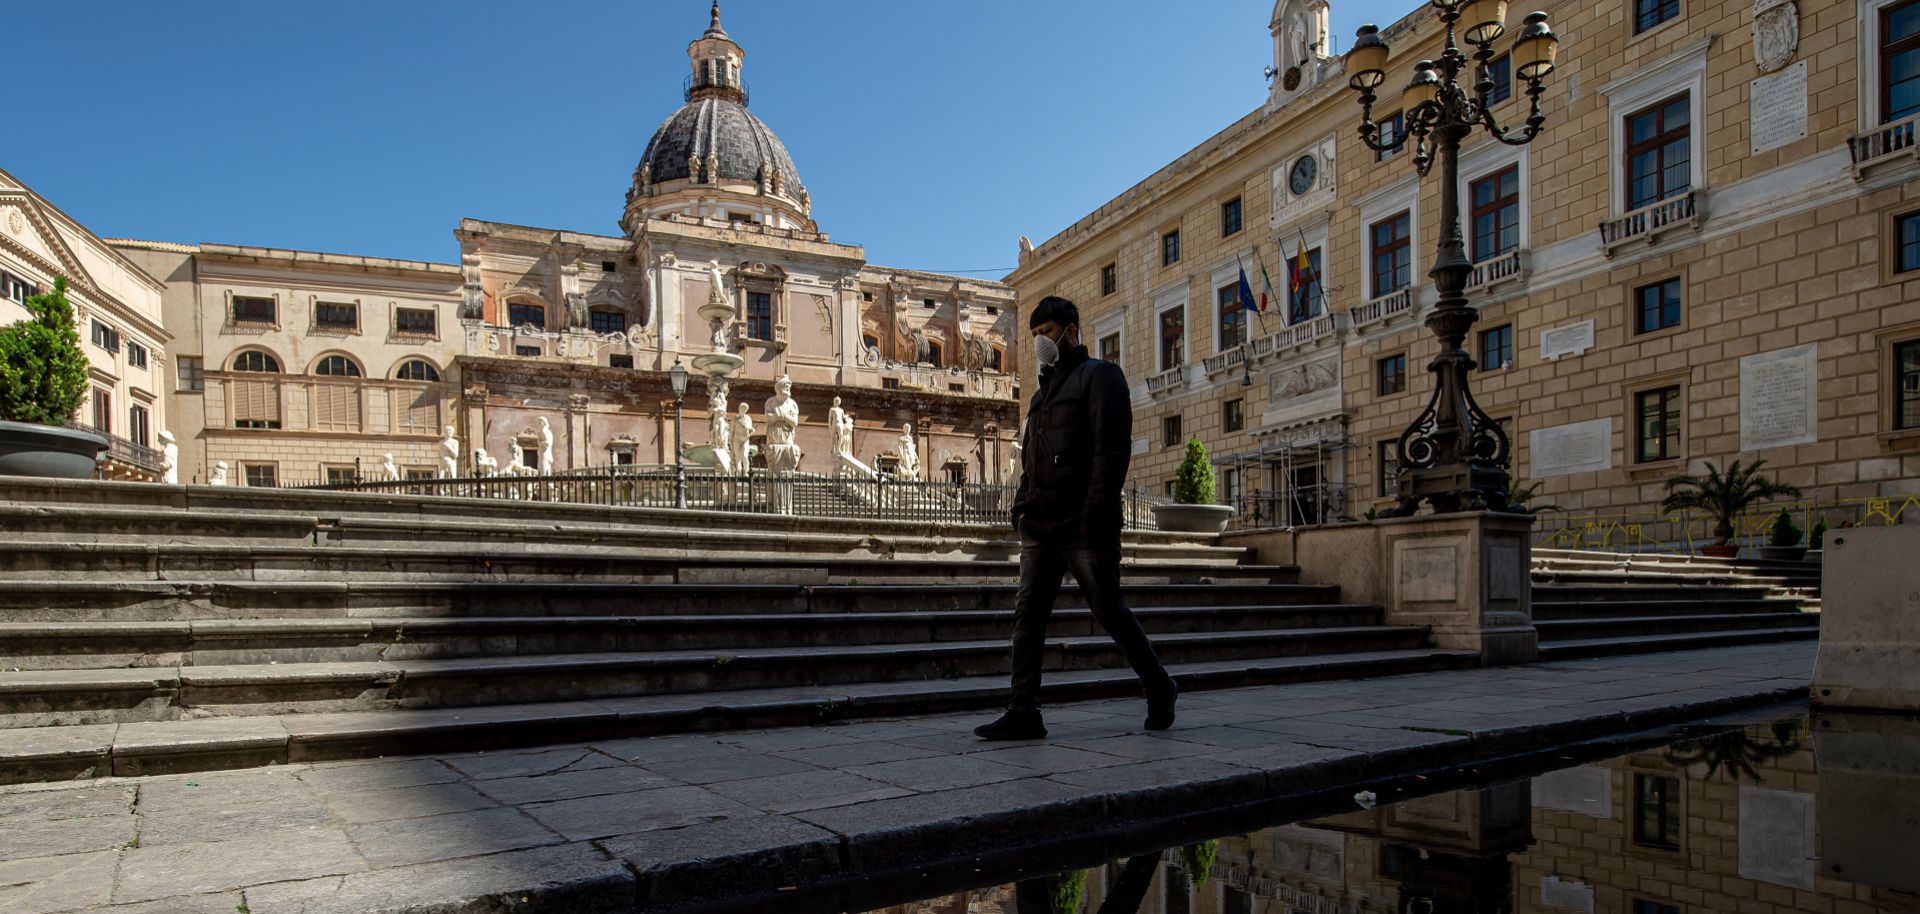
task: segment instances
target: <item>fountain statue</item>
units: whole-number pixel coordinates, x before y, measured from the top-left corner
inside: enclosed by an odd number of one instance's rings
[[[767,424],[766,460],[771,481],[770,496],[773,511],[784,514],[792,512],[792,484],[789,476],[798,469],[802,456],[802,450],[795,439],[799,418],[798,403],[791,398],[791,381],[784,373],[775,382],[775,394],[766,401],[764,407]]]

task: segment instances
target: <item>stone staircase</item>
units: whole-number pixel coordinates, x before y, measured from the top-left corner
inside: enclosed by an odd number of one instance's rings
[[[357,493],[0,479],[0,755],[0,783],[494,747],[739,726],[764,726],[1003,704],[1018,544],[1010,529]],[[1383,625],[1380,607],[1341,605],[1336,588],[1298,584],[1295,568],[1251,564],[1247,554],[1196,535],[1128,532],[1122,572],[1130,602],[1185,689],[1362,676],[1471,665],[1471,652],[1432,649],[1425,628]],[[1062,596],[1048,644],[1048,701],[1139,695],[1137,682],[1069,584]]]
[[[1817,563],[1716,559],[1676,555],[1535,549],[1533,553],[1533,613],[1543,659],[1558,659],[1818,638],[1820,567]]]

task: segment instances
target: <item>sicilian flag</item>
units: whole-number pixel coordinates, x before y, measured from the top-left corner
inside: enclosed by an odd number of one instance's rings
[[[1265,267],[1263,257],[1256,262],[1262,277],[1262,287],[1259,299],[1259,311],[1264,313],[1270,300],[1278,297],[1274,295],[1269,275]]]
[[[1295,258],[1289,264],[1289,283],[1292,301],[1290,323],[1304,322],[1310,314],[1310,303],[1308,299],[1314,278],[1309,259],[1303,246],[1297,246]]]
[[[1256,303],[1245,269],[1241,266],[1239,273],[1237,295],[1242,310],[1248,312],[1259,313],[1264,310],[1264,298]]]

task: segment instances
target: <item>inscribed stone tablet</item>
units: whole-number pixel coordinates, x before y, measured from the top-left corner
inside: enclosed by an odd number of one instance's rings
[[[1742,451],[1810,443],[1817,441],[1817,343],[1743,357],[1740,364],[1740,437]]]
[[[1813,889],[1814,806],[1811,794],[1743,786],[1739,793],[1738,871],[1741,877],[1805,889]]]
[[[1779,147],[1807,136],[1808,99],[1807,94],[1807,61],[1801,60],[1779,71],[1750,81],[1750,108],[1749,125],[1751,153],[1755,154]]]
[[[1554,328],[1544,331],[1541,335],[1541,356],[1545,359],[1552,359],[1565,355],[1576,355],[1594,347],[1594,321],[1588,320],[1578,323]]]
[[[1531,475],[1535,479],[1608,469],[1611,465],[1611,417],[1530,431]]]
[[[1536,807],[1577,813],[1596,818],[1612,818],[1611,791],[1611,769],[1597,766],[1580,766],[1549,773],[1534,778],[1532,784],[1533,801]]]

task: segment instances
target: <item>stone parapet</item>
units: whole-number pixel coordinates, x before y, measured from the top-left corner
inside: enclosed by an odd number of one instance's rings
[[[1920,711],[1920,573],[1912,559],[1920,553],[1920,527],[1905,525],[1831,531],[1824,544],[1822,630],[1812,692],[1813,703],[1828,707],[1910,712]]]

